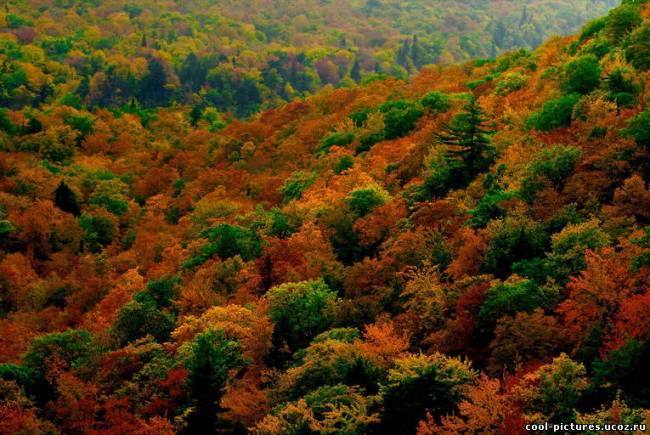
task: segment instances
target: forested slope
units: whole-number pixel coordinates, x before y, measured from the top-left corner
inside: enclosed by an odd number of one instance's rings
[[[0,104],[16,108],[60,102],[71,106],[106,107],[130,111],[180,104],[193,106],[197,117],[206,107],[221,113],[221,118],[245,117],[265,108],[316,92],[324,86],[347,87],[377,73],[405,76],[430,63],[445,63],[479,57],[493,57],[504,50],[522,47],[535,47],[550,35],[574,33],[586,20],[605,14],[617,0],[522,0],[422,1],[368,0],[236,1],[218,0],[166,1],[96,0],[7,0],[0,16]],[[222,124],[216,119],[215,128]]]
[[[194,118],[189,107],[167,107],[131,112],[61,102],[3,110],[0,119],[0,432],[89,433],[343,433],[522,433],[525,422],[644,423],[650,408],[650,286],[650,3],[628,0],[606,16],[589,23],[578,36],[551,39],[534,51],[518,50],[488,61],[425,68],[408,80],[389,78],[322,92],[217,129],[210,111]]]

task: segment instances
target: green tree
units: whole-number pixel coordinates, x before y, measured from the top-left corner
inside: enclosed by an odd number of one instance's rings
[[[578,147],[557,145],[545,149],[533,155],[526,169],[526,175],[523,181],[519,194],[526,202],[533,203],[536,196],[537,192],[545,187],[551,187],[559,191],[563,189],[566,179],[574,173],[577,164],[584,153]]]
[[[300,199],[304,191],[316,181],[316,175],[312,173],[301,171],[297,171],[292,174],[279,189],[283,195],[285,201]]]
[[[585,368],[583,364],[575,362],[565,354],[561,354],[550,363],[541,367],[535,372],[524,379],[523,383],[516,388],[513,394],[527,414],[535,415],[551,423],[575,421],[576,414],[575,409],[584,393],[589,386]]]
[[[650,23],[646,23],[631,34],[626,45],[626,56],[633,66],[639,70],[646,71],[650,68]]]
[[[440,354],[433,355],[413,355],[397,360],[394,368],[389,371],[387,382],[380,389],[383,402],[383,411],[379,428],[381,433],[414,433],[419,421],[423,420],[428,412],[436,418],[453,413],[457,410],[457,406],[464,397],[464,390],[474,379],[476,374],[471,368],[469,364],[459,359],[446,357]]]
[[[545,103],[541,110],[531,115],[526,122],[526,128],[534,128],[540,131],[550,131],[562,127],[570,127],[572,120],[573,109],[581,97],[579,94],[569,94],[556,99],[550,100]]]
[[[354,159],[351,155],[346,155],[342,157],[334,164],[333,168],[332,168],[335,174],[340,174],[354,165]]]
[[[618,43],[633,30],[642,23],[642,17],[640,13],[638,5],[634,4],[623,4],[610,12],[607,18],[607,23],[605,29],[607,36],[614,42]]]
[[[269,315],[275,324],[273,335],[273,341],[277,349],[287,345],[291,353],[308,345],[312,338],[330,327],[333,320],[332,308],[336,301],[336,294],[321,280],[294,283],[288,283],[272,288],[267,292],[266,297],[270,303]]]
[[[359,389],[343,385],[321,387],[311,392],[296,402],[285,403],[272,410],[271,414],[267,416],[257,424],[252,433],[259,435],[274,435],[280,433],[284,435],[319,434],[361,435],[369,432],[370,425],[380,421],[376,412],[378,406],[376,396],[365,396]]]
[[[404,100],[398,101],[390,101],[383,104],[379,107],[379,111],[384,114],[384,135],[386,139],[394,139],[407,135],[414,127],[416,122],[424,113],[422,107],[417,103]]]
[[[223,409],[220,404],[230,372],[244,366],[247,362],[242,355],[239,343],[228,339],[222,329],[211,329],[196,336],[192,345],[191,354],[187,362],[186,366],[190,373],[188,380],[189,393],[192,406],[184,432],[190,434],[210,434],[219,432],[223,427],[218,415]]]
[[[505,316],[513,316],[520,312],[532,313],[537,308],[543,308],[548,305],[549,299],[543,290],[533,281],[525,280],[515,283],[507,283],[499,284],[493,287],[487,292],[485,301],[481,306],[477,319],[477,324],[482,334],[491,335],[496,324],[497,320]]]
[[[109,217],[100,214],[96,215],[93,215],[83,212],[79,219],[79,223],[84,232],[84,236],[83,240],[84,244],[89,251],[95,253],[99,252],[102,248],[110,244],[113,240],[117,233],[116,224]]]
[[[140,85],[140,98],[143,104],[147,107],[153,107],[164,106],[168,104],[172,96],[172,92],[168,86],[168,79],[166,70],[161,60],[153,58],[148,58],[148,72],[143,78]]]
[[[452,166],[452,172],[461,172],[453,175],[459,175],[463,185],[468,184],[477,174],[487,170],[494,160],[494,148],[491,143],[490,135],[494,133],[493,126],[489,122],[486,114],[475,98],[471,98],[461,113],[455,116],[450,124],[445,124],[443,132],[437,135],[438,141],[449,148],[447,152],[447,160],[458,164]]]
[[[38,370],[20,365],[5,363],[0,365],[0,381],[14,381],[29,397],[34,398],[39,405],[44,405],[49,401],[53,399],[54,392],[52,387],[47,381],[42,370]]]
[[[350,73],[350,77],[358,84],[361,80],[361,71],[360,64],[358,59],[355,59],[355,60],[351,69]]]
[[[437,114],[447,112],[451,107],[450,97],[446,94],[438,91],[431,91],[424,96],[420,101],[422,105],[428,112],[432,114]]]
[[[549,275],[559,282],[563,283],[567,281],[569,277],[577,274],[586,267],[585,258],[585,250],[590,249],[594,250],[606,246],[610,245],[610,239],[608,235],[604,230],[600,228],[600,223],[596,218],[592,220],[573,225],[568,225],[560,232],[552,236],[551,241],[551,252],[547,255],[546,266]]]
[[[111,331],[121,345],[125,345],[128,343],[149,335],[153,336],[155,340],[162,343],[168,340],[174,327],[174,317],[170,314],[165,313],[158,308],[153,298],[145,292],[140,292],[135,296],[133,301],[127,303],[118,311],[117,318],[112,327]]]
[[[646,153],[650,153],[650,110],[645,110],[637,115],[628,122],[628,127],[623,133],[627,136],[633,138],[638,146],[643,149]]]
[[[70,368],[80,368],[87,364],[96,349],[92,341],[92,336],[90,332],[82,330],[69,330],[64,332],[47,334],[34,339],[31,343],[27,351],[23,356],[22,361],[24,366],[37,372],[43,375],[47,373],[48,369],[48,363],[55,363],[59,364],[63,363]]]
[[[482,267],[482,271],[504,279],[510,275],[512,265],[517,261],[533,258],[543,253],[547,242],[548,235],[533,222],[524,218],[514,218],[506,217],[505,219],[492,221],[487,228],[490,234],[488,246]]]
[[[260,256],[262,252],[262,240],[256,231],[247,229],[238,225],[220,224],[215,227],[203,232],[202,235],[208,239],[208,243],[200,249],[198,253],[188,260],[183,263],[183,267],[190,268],[195,267],[202,264],[214,255],[218,255],[223,260],[237,256],[239,256],[245,261],[249,261]]]
[[[611,400],[617,391],[621,391],[624,399],[634,406],[647,407],[650,403],[650,377],[646,368],[650,361],[650,346],[647,340],[636,340],[632,339],[619,348],[612,351],[605,357],[593,362],[593,375],[594,383],[602,388],[608,395]]]
[[[297,361],[294,367],[290,368],[280,383],[282,392],[293,399],[298,398],[322,386],[342,384],[361,387],[369,392],[377,392],[378,382],[382,379],[383,371],[361,352],[359,346],[353,343],[335,339],[327,339],[319,341],[315,341],[303,351],[297,352],[295,356]]]
[[[146,293],[154,300],[156,305],[160,308],[167,308],[172,306],[174,300],[177,296],[179,292],[178,286],[182,281],[178,276],[169,275],[158,279],[149,281],[146,286]]]
[[[566,64],[563,70],[563,88],[568,93],[572,93],[587,94],[597,88],[600,82],[600,77],[602,71],[596,56],[590,54],[578,58]]]
[[[505,75],[498,83],[496,87],[496,94],[502,96],[508,95],[513,92],[524,88],[527,84],[530,77],[526,75],[517,72],[513,72]]]
[[[327,153],[332,146],[344,146],[348,145],[354,141],[354,134],[350,132],[340,132],[338,133],[333,133],[325,137],[321,142],[317,150],[317,153]]]
[[[364,188],[360,189],[356,189],[351,192],[348,199],[348,203],[351,210],[357,217],[362,217],[370,213],[375,208],[381,205],[386,201],[388,194],[376,188]]]
[[[78,132],[77,139],[77,144],[81,145],[84,138],[93,132],[94,124],[94,120],[88,116],[71,116],[65,119],[65,123],[73,129]]]
[[[626,68],[618,67],[607,76],[606,81],[608,95],[608,99],[615,102],[619,108],[624,107],[633,107],[636,103],[636,98],[641,90],[641,85],[637,83],[634,77],[633,72]]]

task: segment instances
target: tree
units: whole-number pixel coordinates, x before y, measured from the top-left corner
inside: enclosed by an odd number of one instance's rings
[[[549,100],[543,105],[542,110],[532,114],[526,122],[526,128],[534,128],[541,131],[550,131],[562,127],[568,127],[571,125],[574,106],[578,103],[580,97],[579,94],[568,94],[557,99]]]
[[[270,303],[269,314],[275,325],[273,340],[276,349],[281,349],[285,343],[291,353],[306,346],[312,338],[329,327],[333,320],[332,309],[336,299],[335,293],[321,280],[296,283],[288,283],[272,288],[267,292],[266,297]]]
[[[441,113],[448,111],[451,107],[450,99],[448,95],[444,93],[436,91],[431,91],[424,96],[420,101],[423,107],[430,113],[435,115]]]
[[[445,124],[443,132],[437,134],[438,141],[449,148],[446,154],[447,161],[457,164],[452,166],[452,172],[457,172],[462,184],[466,185],[478,174],[488,169],[494,159],[494,148],[491,143],[490,135],[494,132],[483,109],[475,98],[471,98],[461,113],[455,116],[450,124]]]
[[[446,357],[440,354],[430,355],[413,355],[402,358],[395,361],[395,367],[389,371],[388,378],[380,391],[383,402],[383,408],[379,430],[383,433],[414,433],[419,421],[424,420],[428,411],[436,419],[455,412],[459,403],[464,399],[468,386],[475,380],[476,374],[467,363],[459,359]]]
[[[261,94],[256,81],[251,75],[226,64],[222,64],[208,71],[206,82],[212,88],[206,93],[206,98],[210,104],[225,112],[232,112],[239,116],[247,116],[257,111],[262,98]]]
[[[562,316],[564,324],[568,331],[570,337],[578,346],[583,348],[590,344],[591,335],[596,329],[607,338],[618,335],[627,336],[629,332],[627,326],[621,327],[617,323],[627,302],[642,307],[646,306],[634,296],[636,292],[636,277],[630,271],[629,265],[620,259],[608,248],[600,255],[594,252],[588,252],[584,256],[585,270],[571,280],[566,287],[569,291],[567,300],[560,304],[557,310]]]
[[[501,18],[497,23],[493,30],[492,35],[492,40],[494,44],[500,48],[504,48],[505,46],[504,42],[507,35],[507,30]]]
[[[256,231],[247,229],[238,225],[220,224],[212,228],[203,232],[202,235],[208,239],[208,243],[201,248],[194,256],[183,263],[183,267],[190,268],[202,265],[215,254],[224,260],[237,256],[239,256],[245,261],[249,261],[262,255],[262,240]]]
[[[628,128],[624,130],[624,134],[634,139],[637,145],[638,146],[648,152],[650,152],[650,110],[645,110],[628,121]]]
[[[413,64],[417,69],[421,68],[424,64],[424,50],[421,45],[416,35],[414,35],[412,39],[411,49],[411,53],[410,53]]]
[[[623,346],[610,352],[609,354],[593,362],[593,379],[595,384],[601,387],[611,400],[618,391],[622,391],[622,398],[634,406],[647,407],[650,403],[650,377],[645,369],[650,361],[650,345],[647,339],[641,340],[631,339]]]
[[[156,305],[160,308],[167,308],[171,307],[175,299],[179,293],[178,286],[182,281],[179,277],[171,275],[149,281],[146,286],[146,293],[154,300]]]
[[[283,194],[285,201],[297,200],[301,198],[304,191],[312,185],[316,180],[316,174],[301,171],[297,171],[292,174],[284,183],[279,190]],[[324,142],[322,148],[328,149],[331,146],[338,144],[334,142],[330,144]],[[345,144],[352,142],[350,141]]]
[[[548,274],[561,283],[565,283],[569,277],[578,273],[585,268],[586,264],[585,259],[585,251],[588,249],[595,250],[610,245],[610,237],[600,227],[600,223],[596,218],[583,223],[567,225],[563,230],[558,233],[553,235],[551,239],[551,251],[546,258]]]
[[[607,23],[605,29],[607,36],[614,42],[618,43],[641,23],[642,19],[638,5],[634,4],[623,4],[610,12],[607,18]]]
[[[219,432],[223,422],[219,419],[218,415],[223,409],[220,402],[231,371],[242,368],[246,363],[240,351],[239,343],[228,339],[223,330],[213,329],[197,335],[192,345],[191,353],[186,365],[190,373],[188,380],[189,393],[192,406],[191,412],[188,416],[184,432],[189,434],[202,433],[210,434]]]
[[[515,91],[525,88],[529,81],[530,77],[526,75],[516,72],[505,74],[505,76],[498,82],[496,89],[496,94],[502,96],[506,96],[510,94]]]
[[[174,326],[174,319],[172,315],[164,313],[157,307],[153,298],[147,294],[141,291],[133,300],[122,307],[119,311],[115,322],[112,327],[112,332],[122,346],[137,339],[150,335],[159,342],[163,342],[169,339]]]
[[[514,398],[520,405],[530,421],[538,421],[542,419],[551,423],[574,421],[576,416],[575,408],[582,396],[589,386],[584,365],[576,362],[563,353],[549,364],[544,365],[534,372],[524,376],[520,384],[516,386],[513,392]]]
[[[363,395],[357,388],[339,385],[318,388],[296,402],[290,402],[275,409],[261,421],[257,423],[252,433],[258,435],[317,433],[337,433],[353,435],[359,435],[367,432],[369,426],[380,421],[375,411],[376,405],[376,397]]]
[[[427,414],[427,419],[420,422],[418,429],[418,435],[424,435],[464,433],[508,433],[504,423],[509,413],[511,406],[506,396],[502,393],[499,380],[482,375],[477,381],[475,385],[469,386],[466,399],[459,403],[459,415],[453,415],[443,416],[441,425],[437,425],[431,414]]]
[[[166,70],[161,60],[150,58],[148,61],[148,74],[142,78],[140,95],[143,104],[148,107],[164,106],[168,104],[172,96],[172,93],[167,86],[168,84],[168,79]]]
[[[358,59],[355,59],[352,68],[350,72],[350,77],[358,84],[361,80],[361,71],[360,64]]]
[[[576,423],[583,424],[589,424],[594,421],[605,422],[613,424],[621,424],[625,425],[642,424],[646,421],[646,416],[644,410],[632,408],[618,396],[612,401],[611,405],[607,406],[603,405],[602,408],[591,413],[579,413],[576,419]]]
[[[57,207],[64,211],[72,214],[75,216],[79,216],[81,212],[75,193],[70,189],[64,181],[61,181],[59,185],[55,191],[55,195],[54,202]]]
[[[117,226],[115,222],[111,217],[107,211],[102,212],[98,211],[97,213],[92,215],[84,212],[80,215],[79,223],[85,234],[83,239],[84,245],[88,251],[95,253],[99,252],[102,248],[110,244],[117,234]]]
[[[650,23],[645,23],[630,35],[626,48],[626,56],[635,68],[644,71],[650,69]]]
[[[48,364],[63,364],[62,367],[67,368],[80,368],[87,364],[93,353],[96,350],[92,341],[93,337],[89,332],[81,330],[69,330],[64,332],[58,333],[47,334],[33,340],[23,358],[23,365],[28,368],[33,369],[37,374],[45,375],[49,371]]]
[[[543,360],[560,348],[564,342],[563,331],[559,328],[557,319],[553,317],[544,315],[543,310],[537,309],[531,314],[524,312],[517,313],[514,318],[510,316],[503,317],[497,321],[494,340],[490,344],[491,355],[490,360],[490,372],[497,375],[505,370],[514,372],[517,368],[517,364],[524,364],[532,361]]]
[[[538,191],[549,185],[558,191],[562,190],[568,177],[573,174],[580,158],[583,156],[583,151],[577,147],[556,145],[545,149],[533,155],[526,169],[526,176],[523,180],[519,195],[526,201],[530,203],[534,201]]]
[[[527,280],[516,283],[506,283],[497,285],[491,288],[486,294],[486,298],[479,311],[477,321],[477,325],[483,334],[491,335],[497,322],[497,320],[504,316],[512,316],[520,312],[532,313],[537,308],[548,306],[549,299],[543,290],[535,283]]]
[[[383,204],[387,198],[387,193],[378,189],[372,188],[368,188],[355,189],[351,192],[348,201],[350,209],[357,217],[362,217],[370,213],[375,208]]]
[[[325,137],[321,142],[317,150],[318,154],[326,153],[329,152],[330,148],[334,146],[344,146],[348,145],[354,141],[354,134],[350,132],[340,132],[338,133],[333,133]],[[315,181],[312,175],[312,182]],[[299,172],[293,174],[301,174]]]
[[[379,107],[379,111],[384,114],[384,135],[386,139],[395,139],[407,135],[414,127],[416,122],[423,114],[423,108],[417,103],[405,100],[399,101],[390,101],[383,104]]]
[[[191,92],[198,92],[205,82],[207,76],[208,68],[204,59],[200,59],[193,51],[184,60],[179,72],[179,78],[182,84]]]
[[[637,82],[633,73],[630,68],[619,67],[614,70],[607,76],[606,81],[607,89],[609,92],[608,99],[615,102],[619,108],[624,107],[633,107],[636,103],[637,96],[641,90],[641,85]]]
[[[526,219],[506,217],[507,218],[492,221],[487,225],[488,239],[488,245],[481,270],[485,273],[490,273],[504,279],[510,276],[513,266],[516,262],[534,258],[543,253],[547,240],[546,234],[534,223]]]
[[[278,380],[278,392],[284,397],[291,399],[296,399],[318,388],[325,386],[345,385],[358,387],[368,393],[376,393],[383,371],[363,349],[356,343],[351,343],[336,339],[327,339],[319,341],[315,341],[303,351],[296,353],[296,365],[288,369],[286,373]]]
[[[426,264],[421,268],[410,271],[407,276],[408,280],[401,295],[406,300],[403,304],[405,311],[416,318],[417,331],[426,334],[430,333],[440,327],[447,310],[447,301],[446,288],[441,282],[440,275],[437,267]]]
[[[589,54],[578,58],[565,65],[563,73],[563,88],[568,94],[572,93],[587,94],[597,88],[600,82],[601,70],[598,60],[594,55]]]

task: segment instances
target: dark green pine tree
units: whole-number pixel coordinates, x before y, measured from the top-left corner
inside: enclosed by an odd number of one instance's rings
[[[527,5],[524,5],[524,6],[520,20],[519,25],[519,27],[521,27],[527,23],[528,23],[529,19],[528,11],[527,9]]]
[[[411,49],[411,58],[414,65],[417,69],[421,68],[423,65],[423,57],[422,48],[419,42],[418,37],[414,35],[412,40]]]
[[[474,97],[466,104],[463,111],[454,117],[451,123],[444,125],[444,130],[436,136],[439,142],[449,147],[446,158],[448,163],[453,169],[455,177],[454,184],[465,185],[472,181],[478,174],[488,169],[494,160],[494,148],[491,143],[490,135],[494,132],[494,125],[490,123],[486,114]]]
[[[507,30],[503,21],[499,20],[496,25],[493,31],[493,43],[500,48],[504,48],[507,34]]]
[[[350,72],[350,76],[355,82],[359,83],[361,80],[361,75],[360,64],[358,59],[355,59],[355,61]]]
[[[190,53],[186,58],[183,63],[178,74],[180,81],[187,90],[193,93],[199,91],[206,80],[208,69],[207,63],[199,58],[195,53]]]
[[[220,402],[223,396],[225,387],[230,371],[242,367],[245,363],[238,342],[227,339],[223,330],[210,330],[196,336],[192,354],[188,363],[190,373],[188,381],[193,408],[193,412],[189,415],[185,434],[212,434],[219,433],[224,427],[224,422],[220,421],[218,414],[223,411]]]
[[[396,59],[397,63],[405,68],[405,69],[410,70],[409,60],[411,52],[411,47],[410,40],[407,39],[403,41],[402,46],[398,50],[396,55]]]
[[[80,209],[75,193],[69,188],[65,182],[61,181],[59,185],[55,191],[55,196],[54,201],[56,206],[63,211],[73,214],[75,216],[80,216]]]
[[[167,83],[167,75],[165,68],[160,60],[151,57],[148,61],[148,72],[143,78],[140,85],[140,98],[144,105],[148,107],[165,106],[168,104],[171,97],[171,91],[166,87]]]

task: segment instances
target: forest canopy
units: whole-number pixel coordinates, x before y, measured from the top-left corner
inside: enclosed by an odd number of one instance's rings
[[[495,53],[448,51],[473,32],[490,28],[484,1],[456,2],[463,19],[444,18],[428,35],[446,34],[440,57],[409,68],[398,63],[419,44],[431,55],[426,35],[402,33],[408,17],[430,17],[423,2],[352,2],[347,16],[339,1],[275,3],[275,10],[263,14],[265,2],[142,2],[59,0],[53,2],[9,1],[0,18],[0,433],[95,434],[132,433],[370,434],[523,433],[528,422],[646,424],[650,419],[650,189],[650,1],[627,0],[609,11],[605,3],[589,2],[600,14],[573,35],[534,42],[500,40]],[[503,18],[570,30],[556,15],[580,2],[528,2],[526,10],[506,2],[490,2]],[[364,25],[387,38],[380,42],[358,41],[347,35],[370,35]],[[357,29],[349,24],[361,14],[367,20]]]
[[[615,5],[617,0],[582,0],[575,2],[548,0],[494,2],[489,0],[402,3],[394,0],[303,0],[299,1],[225,0],[160,1],[102,0],[7,0],[0,14],[0,55],[3,61],[0,76],[0,105],[18,109],[26,105],[61,104],[77,108],[106,108],[132,113],[174,104],[191,105],[193,123],[205,118],[217,129],[230,117],[246,117],[284,102],[311,95],[326,86],[347,87],[388,75],[406,78],[424,66],[493,56],[517,47],[535,48],[551,35],[574,33],[588,19],[599,16]]]

